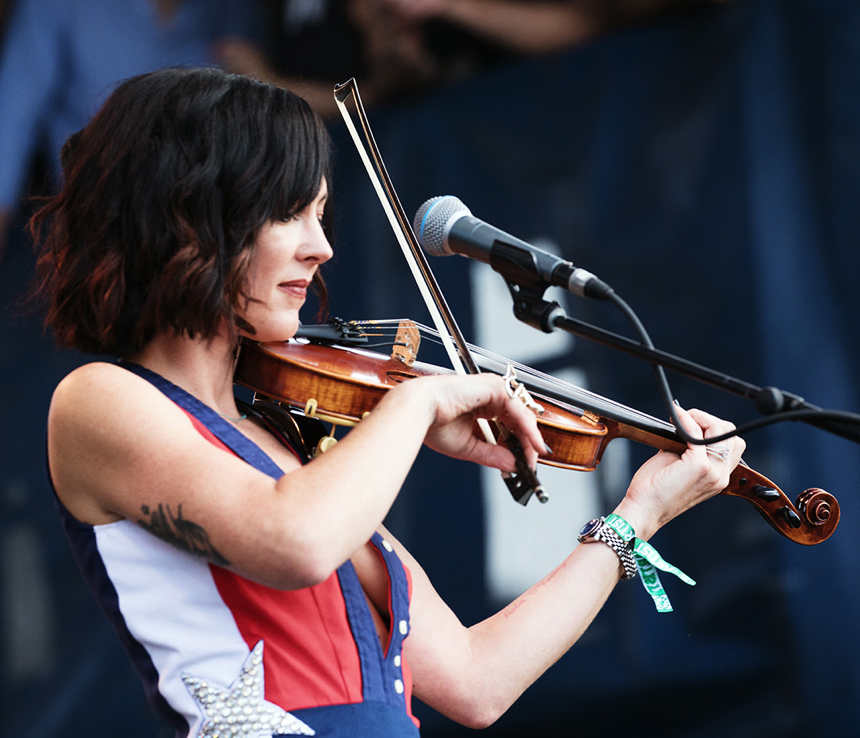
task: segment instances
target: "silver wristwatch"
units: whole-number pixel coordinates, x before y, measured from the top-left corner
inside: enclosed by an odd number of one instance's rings
[[[605,521],[604,517],[589,520],[580,530],[577,538],[580,543],[587,543],[599,541],[609,546],[618,556],[624,568],[624,579],[630,579],[636,576],[638,569],[632,549]]]

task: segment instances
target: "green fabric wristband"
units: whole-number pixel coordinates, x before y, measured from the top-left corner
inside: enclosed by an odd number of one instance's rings
[[[673,574],[687,584],[693,586],[696,582],[676,567],[666,562],[658,552],[650,544],[635,537],[635,532],[632,526],[622,517],[614,513],[606,517],[605,522],[626,542],[632,546],[644,587],[652,598],[659,612],[669,612],[673,609],[660,580],[657,569]]]

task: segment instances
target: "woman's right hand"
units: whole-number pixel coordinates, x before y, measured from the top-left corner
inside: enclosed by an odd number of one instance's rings
[[[514,456],[506,446],[490,443],[479,432],[476,422],[478,418],[497,419],[519,439],[529,465],[534,468],[539,453],[544,452],[545,444],[538,428],[534,413],[526,407],[520,399],[509,397],[503,379],[494,374],[480,374],[469,376],[451,375],[424,377],[408,382],[428,393],[431,401],[432,417],[425,439],[426,446],[446,455],[511,472],[516,471]]]

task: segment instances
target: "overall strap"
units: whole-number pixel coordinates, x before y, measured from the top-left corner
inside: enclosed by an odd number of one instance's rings
[[[121,361],[117,365],[136,374],[151,383],[172,401],[199,421],[220,441],[238,456],[255,468],[275,479],[282,477],[284,473],[267,454],[216,412],[189,393],[153,371],[134,363]]]

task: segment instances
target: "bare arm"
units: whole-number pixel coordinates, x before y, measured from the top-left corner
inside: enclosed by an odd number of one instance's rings
[[[471,628],[464,627],[436,593],[422,569],[398,543],[398,551],[413,572],[412,629],[404,647],[414,675],[415,694],[437,710],[470,727],[481,728],[495,721],[519,695],[574,644],[601,608],[623,572],[617,555],[605,544],[580,545],[554,571],[503,610]],[[626,496],[615,511],[633,524],[638,536],[646,541],[660,526],[723,488],[744,447],[741,439],[725,443],[731,450],[730,461],[711,460],[702,446],[690,449],[681,457],[661,451],[638,471]],[[730,428],[729,424],[695,411],[692,416],[711,434]]]
[[[583,41],[602,29],[602,17],[599,4],[568,2],[523,2],[519,0],[382,0],[405,17],[417,22],[430,18],[444,19],[501,44],[514,51],[525,53],[538,53],[558,50]]]
[[[396,12],[406,22],[419,23],[430,18],[439,18],[460,26],[519,53],[542,53],[560,50],[587,40],[615,25],[634,21],[681,5],[683,0],[622,0],[614,2],[603,0],[539,0],[535,2],[516,0],[376,0]]]
[[[49,458],[54,482],[61,499],[79,519],[96,524],[126,518],[152,526],[152,511],[167,510],[207,543],[208,556],[247,577],[280,588],[294,588],[320,582],[364,544],[383,520],[425,439],[438,451],[511,470],[514,463],[507,449],[483,443],[473,435],[474,412],[501,416],[522,438],[533,463],[541,442],[534,419],[519,401],[509,400],[499,377],[436,377],[408,382],[391,391],[370,416],[324,456],[302,467],[290,459],[283,460],[284,476],[276,481],[208,442],[194,429],[186,415],[149,383],[118,367],[96,363],[80,368],[62,382],[55,393],[49,417]]]
[[[280,74],[275,70],[260,49],[245,39],[239,38],[228,38],[220,41],[212,48],[221,66],[234,73],[248,76],[289,90],[305,99],[318,114],[325,118],[335,117],[339,112],[333,96],[333,90],[336,83],[346,80],[337,80],[327,81],[312,79],[301,79]],[[370,88],[366,91],[362,90],[364,97],[371,103],[374,91]]]

